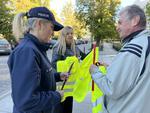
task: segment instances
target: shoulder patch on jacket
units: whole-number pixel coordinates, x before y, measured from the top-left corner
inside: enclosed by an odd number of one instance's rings
[[[127,44],[124,48],[119,51],[122,52],[129,52],[136,55],[136,56],[141,57],[142,51],[143,48],[139,45],[130,43],[131,44]]]

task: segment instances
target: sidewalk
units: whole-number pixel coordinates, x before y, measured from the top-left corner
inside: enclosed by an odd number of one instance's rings
[[[79,103],[78,103],[74,101],[73,106],[73,113],[92,113],[91,109],[92,110],[91,102],[90,98],[91,100],[91,94],[89,93],[84,101],[85,102]],[[117,53],[116,51],[112,49],[112,45],[108,43],[104,43],[104,47],[103,51],[100,51],[100,55],[99,58],[101,61],[105,61],[106,63],[110,64],[113,58]],[[12,113],[13,102],[12,101],[10,93],[11,94],[9,91],[8,93],[2,96],[0,96],[0,113]]]
[[[12,113],[13,105],[12,99],[11,98],[10,91],[7,95],[3,96],[0,100],[0,113]]]

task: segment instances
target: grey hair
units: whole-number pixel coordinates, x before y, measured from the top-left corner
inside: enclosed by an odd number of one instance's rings
[[[57,42],[56,47],[58,45],[58,50],[57,50],[59,54],[64,55],[66,51],[66,42],[65,38],[66,38],[68,32],[72,31],[73,33],[73,28],[69,26],[65,26],[62,30],[60,36],[58,40],[58,43]],[[71,50],[75,53],[73,54],[77,56],[77,55],[75,47],[75,42],[73,39],[73,43],[71,45]]]
[[[147,27],[146,26],[146,17],[144,12],[139,6],[135,5],[130,5],[132,6],[128,6],[121,10],[120,13],[120,14],[125,13],[126,13],[127,19],[130,20],[134,18],[132,17],[139,16],[140,17],[139,24],[138,25],[143,28]]]
[[[26,15],[26,13],[20,13],[18,14],[14,17],[12,28],[13,34],[17,40],[23,37],[24,34],[34,29],[35,28],[35,24],[37,19],[42,21],[43,22],[50,22],[48,20],[40,18],[28,18],[30,19],[24,18]]]

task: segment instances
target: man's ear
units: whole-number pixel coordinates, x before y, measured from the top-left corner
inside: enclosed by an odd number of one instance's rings
[[[134,16],[132,20],[131,21],[132,26],[137,26],[138,25],[140,20],[140,16]]]

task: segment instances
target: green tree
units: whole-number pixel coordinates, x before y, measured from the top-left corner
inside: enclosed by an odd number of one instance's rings
[[[73,27],[75,36],[78,38],[80,38],[84,36],[86,31],[86,30],[83,25],[83,22],[80,22],[76,17],[75,10],[73,5],[71,1],[72,0],[69,0],[63,8],[61,15],[63,19],[63,22],[64,26],[68,25]]]
[[[11,25],[13,14],[12,16],[11,11],[9,7],[8,7],[10,3],[9,0],[0,0],[0,7],[1,11],[0,12],[0,27],[1,25],[0,30],[0,34],[2,34],[6,39],[11,40],[12,38],[11,27],[12,29]]]
[[[148,2],[146,6],[146,10],[147,20],[149,24],[148,28],[149,27],[150,29],[150,2]]]
[[[85,22],[85,27],[86,25],[94,38],[99,44],[100,40],[112,38],[116,38],[118,35],[116,31],[115,22],[116,24],[116,11],[120,3],[120,0],[78,0],[77,5],[77,15],[78,19],[82,22]]]

